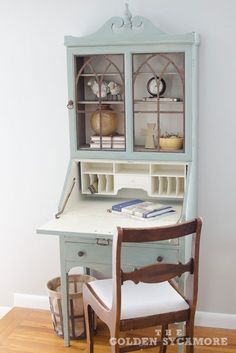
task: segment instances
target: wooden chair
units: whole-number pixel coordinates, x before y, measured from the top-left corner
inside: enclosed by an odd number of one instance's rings
[[[154,228],[139,229],[117,228],[117,233],[114,237],[113,246],[113,279],[99,280],[84,285],[83,292],[84,307],[87,333],[88,352],[93,353],[93,314],[96,313],[100,319],[106,323],[109,328],[111,338],[118,339],[121,331],[150,327],[158,325],[162,325],[162,335],[160,340],[155,345],[160,346],[160,353],[166,352],[167,345],[163,345],[163,339],[169,324],[179,322],[186,322],[186,330],[184,339],[188,338],[188,344],[193,339],[194,327],[194,319],[197,301],[198,283],[199,246],[202,221],[198,218],[190,221],[171,226]],[[189,261],[184,264],[157,263],[137,269],[131,272],[123,272],[121,268],[121,251],[122,243],[126,242],[131,243],[136,243],[160,241],[183,237],[192,234],[192,255]],[[171,280],[177,276],[179,277],[187,271],[189,274],[186,280],[187,292],[186,296],[183,296]],[[111,345],[111,352],[123,352],[132,351],[144,348],[150,348],[150,346],[121,346],[117,345]],[[194,345],[186,345],[186,351],[189,353],[194,353]]]

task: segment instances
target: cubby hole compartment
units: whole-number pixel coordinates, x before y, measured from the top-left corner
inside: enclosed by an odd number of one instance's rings
[[[166,197],[175,198],[183,198],[184,194],[185,185],[185,181],[184,177],[168,177],[160,176],[152,176],[151,179],[151,195],[154,196]]]
[[[151,167],[151,175],[155,176],[153,175],[173,176],[177,177],[180,176],[185,176],[185,170],[186,166],[184,165],[177,165],[171,164],[173,165],[159,164],[152,164]]]
[[[175,197],[176,195],[176,177],[167,177],[167,194],[168,196],[172,196]]]
[[[181,197],[185,196],[184,195],[185,187],[185,179],[182,177],[178,177],[180,178],[176,178],[176,196]]]
[[[168,178],[166,177],[159,177],[159,195],[162,196],[167,196],[168,186]]]
[[[106,191],[105,189],[106,193],[110,194],[108,193],[114,193],[114,176],[112,175],[105,175],[106,179]]]
[[[114,176],[109,174],[99,174],[97,175],[98,183],[98,194],[104,195],[107,194],[114,195]]]
[[[84,173],[96,173],[94,174],[102,173],[106,174],[107,173],[113,173],[113,163],[106,163],[100,162],[102,163],[94,162],[81,162],[81,172]]]
[[[85,194],[90,194],[89,190],[88,189],[88,188],[95,180],[97,176],[94,173],[93,175],[87,174],[83,174],[81,180],[82,193]]]
[[[106,176],[101,174],[99,174],[98,176],[97,174],[98,180],[98,194],[101,194],[106,192]]]
[[[159,177],[155,176],[157,177],[152,177],[151,180],[151,195],[155,196],[158,195],[159,195]]]
[[[115,173],[120,174],[149,174],[150,170],[150,166],[149,164],[133,163],[119,163],[115,165]]]
[[[82,193],[85,194],[91,194],[91,193],[88,188],[91,184],[92,186],[94,182],[97,181],[97,183],[98,191],[94,194],[99,194],[103,195],[108,194],[114,195],[114,179],[113,175],[105,174],[83,174],[82,177]]]

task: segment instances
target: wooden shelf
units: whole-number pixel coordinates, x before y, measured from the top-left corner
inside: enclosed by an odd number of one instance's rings
[[[134,114],[155,114],[159,111],[157,110],[150,110],[152,111],[144,110],[140,110],[138,111],[134,111]],[[164,111],[160,110],[159,113],[162,114],[184,114],[184,112],[182,111]]]
[[[94,108],[92,106],[91,110],[77,110],[77,113],[87,114],[91,114],[90,115],[95,112]],[[119,114],[124,113],[124,110],[116,109],[116,113]]]
[[[184,151],[183,149],[179,150],[168,150],[160,149],[158,150],[157,148],[153,149],[148,149],[144,147],[146,146],[139,145],[135,145],[134,147],[134,151],[137,152],[157,152],[161,153],[159,152],[168,153],[183,153]]]
[[[135,99],[134,102],[136,104],[145,104],[149,103],[153,104],[153,103],[157,104],[157,99],[153,99],[151,102],[151,100]],[[169,104],[174,105],[172,104],[179,105],[183,105],[183,101],[182,100],[180,101],[165,101],[159,100],[159,103],[162,104]]]
[[[117,152],[121,151],[125,151],[125,150],[124,146],[123,148],[92,148],[88,145],[90,144],[85,144],[87,145],[78,146],[77,150],[92,151],[119,151]]]
[[[133,73],[134,77],[136,75],[148,75],[153,76],[153,73],[151,72],[135,72]],[[177,72],[166,72],[162,75],[164,76],[173,75],[179,75],[179,73]],[[181,74],[182,73],[185,71],[181,70]],[[158,75],[160,74],[156,73],[157,76],[160,76]]]
[[[118,73],[112,72],[110,73],[108,72],[104,73],[95,73],[97,74],[91,73],[84,73],[79,75],[82,77],[95,77],[96,75],[99,76],[119,76],[120,78],[120,74],[117,72]],[[122,73],[121,73],[122,75],[124,74]]]
[[[93,101],[87,100],[82,100],[84,101],[79,101],[76,103],[81,104],[85,104],[90,105],[88,104],[94,105],[105,104],[113,105],[124,104],[124,100],[117,101],[113,100],[109,101],[101,100],[101,102],[100,102],[97,100],[91,100]]]

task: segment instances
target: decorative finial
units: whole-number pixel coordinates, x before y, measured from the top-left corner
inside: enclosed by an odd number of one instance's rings
[[[113,23],[112,24],[112,28],[113,32],[118,33],[127,31],[128,32],[132,31],[135,32],[139,32],[143,30],[143,25],[142,20],[141,18],[136,16],[136,17],[133,18],[132,13],[130,12],[128,3],[125,3],[125,8],[124,15],[122,18],[120,17],[115,18]]]
[[[128,3],[125,3],[124,21],[124,27],[128,28],[132,28],[132,15],[129,9],[129,7]]]

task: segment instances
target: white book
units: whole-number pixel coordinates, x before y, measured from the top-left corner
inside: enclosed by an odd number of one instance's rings
[[[142,220],[155,218],[162,215],[174,213],[175,211],[172,206],[158,203],[156,203],[149,201],[145,201],[138,199],[133,199],[135,200],[130,200],[117,205],[113,205],[112,207],[112,211],[118,212],[124,215],[129,217],[133,217],[137,219],[144,219]]]
[[[167,212],[151,217],[147,218],[135,216],[135,215],[122,212],[113,210],[111,210],[111,213],[114,214],[127,217],[130,218],[145,222],[153,221],[160,217],[162,217],[170,215],[175,213],[176,211],[173,209],[172,209],[168,212]]]
[[[94,148],[99,149],[100,147],[105,148],[109,148],[116,149],[114,148],[120,149],[118,148],[122,149],[125,148],[125,144],[123,143],[107,143],[109,144],[102,143],[102,145],[99,143],[90,143],[90,148]]]
[[[149,201],[145,201],[137,204],[127,206],[122,209],[122,212],[127,214],[131,214],[135,216],[144,218],[148,218],[159,215],[160,214],[168,212],[172,210],[172,206],[154,203]]]
[[[123,135],[116,135],[112,136],[102,136],[102,142],[124,142],[125,138]],[[100,136],[95,135],[97,136],[91,136],[90,139],[92,142],[100,142]]]

